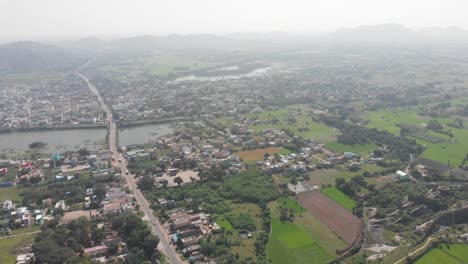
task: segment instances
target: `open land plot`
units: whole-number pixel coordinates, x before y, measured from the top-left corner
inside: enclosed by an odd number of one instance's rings
[[[289,153],[289,151],[283,148],[273,147],[268,147],[270,148],[259,149],[255,149],[246,151],[236,152],[236,155],[243,159],[244,162],[253,162],[261,160],[264,160],[264,155],[267,153],[271,155],[276,154],[274,153],[282,154],[284,155]]]
[[[449,159],[452,166],[453,165],[460,165],[467,152],[468,146],[468,129],[462,129],[450,127],[451,132],[453,133],[454,137],[450,138],[445,135],[431,131],[424,132],[430,136],[444,139],[442,142],[434,143],[420,138],[415,138],[417,142],[426,146],[427,148],[420,157],[446,164]],[[399,135],[400,131],[398,124],[420,125],[421,127],[433,118],[423,116],[419,116],[415,107],[410,108],[400,108],[393,110],[387,110],[371,111],[366,113],[366,117],[369,121],[368,126],[389,131],[390,132]],[[448,118],[435,118],[440,122],[444,124],[452,120]]]
[[[330,254],[306,233],[307,232],[293,223],[287,222],[283,223],[277,218],[272,218],[272,229],[270,239],[267,248],[267,255],[271,263],[289,263],[293,264],[308,263],[327,263],[335,258]]]
[[[363,156],[364,156],[369,153],[368,152],[373,150],[377,148],[377,147],[378,146],[373,143],[364,144],[358,145],[347,145],[335,141],[331,142],[327,142],[325,145],[330,149],[333,151],[338,152],[351,152],[359,154]]]
[[[23,235],[15,237],[7,238],[0,238],[0,263],[15,263],[16,255],[20,254],[20,248],[26,245],[29,245],[33,243],[36,234],[30,234],[26,235]]]
[[[322,169],[313,171],[308,174],[310,179],[306,182],[310,185],[315,185],[319,186],[323,184],[329,184],[334,185],[337,178],[342,178],[348,180],[357,175],[361,174],[366,171],[370,173],[382,171],[383,168],[373,164],[366,164],[361,167],[360,171],[354,172],[349,171],[342,167],[338,167],[331,169]]]
[[[289,129],[295,134],[307,138],[312,138],[316,139],[321,142],[326,142],[335,141],[338,134],[333,128],[321,123],[314,122],[310,116],[300,115],[289,116],[287,110],[277,110],[275,111],[267,111],[259,114],[258,113],[258,118],[263,123],[256,125],[251,126],[250,128],[257,132],[259,132],[269,128],[284,129]],[[290,118],[296,121],[291,123],[287,120]],[[249,117],[255,117],[257,115],[249,114],[250,115],[255,115]]]
[[[19,189],[17,185],[13,185],[15,186],[0,188],[0,201],[11,200],[16,203],[18,203],[22,201],[22,197],[20,196],[22,191],[22,189]]]
[[[258,205],[251,203],[243,203],[239,204],[232,204],[230,213],[234,215],[248,214],[252,218],[254,223],[255,223],[256,231],[252,232],[252,237],[247,239],[241,238],[239,234],[240,230],[236,230],[233,226],[227,219],[224,215],[219,218],[227,222],[221,221],[220,226],[224,226],[228,230],[232,231],[231,239],[239,242],[239,245],[230,247],[233,253],[236,253],[243,258],[252,258],[255,262],[256,258],[255,247],[255,242],[262,224],[262,221],[260,217],[261,211],[260,207]]]
[[[353,211],[352,210],[356,205],[355,201],[335,187],[328,187],[320,190],[321,192],[345,208],[349,211]]]
[[[274,263],[327,263],[335,258],[336,250],[344,248],[348,245],[342,240],[327,226],[311,215],[306,209],[301,207],[294,199],[282,197],[275,201],[270,203],[269,207],[272,213],[272,231],[269,242],[267,246],[267,257]],[[295,214],[293,222],[281,222],[279,219],[279,209],[280,205],[285,206],[288,210],[292,210]]]
[[[319,219],[323,223],[334,231],[344,240],[348,243],[352,243],[359,234],[361,227],[361,220],[352,214],[343,207],[322,193],[317,191],[309,191],[298,194],[298,200],[299,204],[311,212],[311,214]]]

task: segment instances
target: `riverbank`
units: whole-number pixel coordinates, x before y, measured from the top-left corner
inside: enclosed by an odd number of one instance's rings
[[[191,122],[200,121],[199,119],[193,118],[177,117],[173,117],[175,118],[158,119],[150,120],[137,121],[129,122],[122,122],[118,123],[119,128],[125,128],[141,126],[155,124],[171,123],[178,122]]]

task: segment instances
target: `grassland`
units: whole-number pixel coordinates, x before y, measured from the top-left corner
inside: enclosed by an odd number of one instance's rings
[[[226,218],[223,214],[222,216],[219,216],[216,220],[216,222],[219,226],[223,228],[227,231],[234,231],[234,227],[231,224]]]
[[[289,198],[281,198],[276,201],[269,204],[272,214],[272,230],[269,242],[267,246],[267,255],[271,263],[327,263],[335,258],[335,250],[339,248],[344,248],[347,244],[339,238],[326,226],[311,215],[294,200]],[[280,204],[294,211],[296,215],[293,222],[280,222],[279,217],[278,208]]]
[[[317,170],[313,171],[308,174],[310,179],[309,183],[314,185],[329,184],[334,185],[337,178],[342,178],[348,180],[357,175],[361,174],[365,171],[372,173],[373,172],[377,172],[383,169],[377,165],[367,164],[362,166],[360,170],[356,172],[352,172],[344,168],[339,166],[333,169],[325,169]]]
[[[377,147],[374,143],[370,143],[362,145],[347,145],[334,141],[336,142],[328,142],[325,144],[327,147],[333,151],[338,152],[351,152],[359,154],[363,156],[367,154],[368,154],[368,152],[373,150],[377,148]]]
[[[290,153],[287,149],[275,147],[269,147],[271,148],[257,149],[239,152],[236,152],[236,155],[243,159],[244,162],[253,162],[261,160],[263,160],[266,153],[272,155],[276,153],[286,155]]]
[[[285,109],[281,109],[279,110],[267,111],[256,114],[252,113],[243,116],[253,119],[258,119],[259,122],[253,125],[249,126],[249,128],[256,132],[260,132],[266,129],[289,129],[297,135],[308,138],[313,138],[323,142],[327,142],[336,141],[337,132],[332,128],[326,125],[314,122],[310,116],[302,115],[289,115],[289,110]],[[231,128],[236,122],[236,120],[224,117],[214,121],[229,128]],[[291,122],[287,119],[296,120]]]
[[[15,185],[10,187],[0,188],[0,201],[11,200],[17,203],[22,201],[22,197],[20,195],[22,191],[21,189],[17,189],[19,188]]]
[[[434,264],[438,263],[457,264],[468,263],[468,245],[460,244],[453,244],[449,245],[444,243],[440,248],[435,248],[431,250],[418,260],[414,263],[419,264]]]
[[[329,188],[325,188],[321,189],[321,192],[332,199],[339,204],[348,210],[351,211],[356,205],[355,201],[343,193],[338,189],[335,187],[327,187]]]
[[[19,254],[19,249],[23,246],[28,244],[32,244],[33,240],[34,240],[35,234],[28,234],[30,235],[25,235],[9,238],[0,238],[0,263],[15,263],[16,255]]]
[[[253,118],[258,117],[258,119],[261,123],[260,124],[251,126],[250,128],[257,132],[270,128],[283,129],[290,129],[294,133],[303,137],[316,139],[322,142],[326,142],[335,141],[338,133],[331,128],[323,124],[318,123],[313,121],[310,116],[300,115],[289,116],[289,111],[285,109],[270,111],[266,111],[259,114],[248,114],[247,117]],[[296,122],[289,122],[288,119],[293,118]]]
[[[257,232],[252,232],[252,237],[248,239],[244,239],[240,237],[239,232],[241,230],[236,230],[224,215],[217,217],[217,223],[228,231],[231,231],[230,239],[234,241],[238,241],[240,245],[231,247],[232,252],[237,253],[242,258],[251,258],[255,261],[256,260],[255,247],[255,243],[257,236]],[[255,223],[256,231],[260,230],[262,222],[261,217],[260,219],[261,209],[256,204],[248,203],[244,203],[240,204],[232,204],[231,207],[232,211],[230,213],[235,215],[246,214],[250,215],[253,219]]]
[[[468,128],[462,129],[450,127],[450,129],[454,135],[454,137],[450,138],[445,135],[431,131],[427,132],[429,135],[444,139],[444,141],[440,143],[432,143],[422,139],[416,139],[418,143],[425,145],[427,148],[421,156],[421,157],[446,164],[449,159],[452,165],[460,165],[464,157],[467,153],[468,147]],[[368,126],[389,131],[390,132],[399,135],[401,129],[396,125],[401,123],[406,124],[423,126],[428,123],[431,118],[423,116],[419,116],[417,113],[417,108],[412,107],[410,108],[400,108],[392,110],[386,110],[372,111],[367,113],[365,118],[369,120]],[[438,121],[444,124],[452,120],[448,118],[437,118]]]

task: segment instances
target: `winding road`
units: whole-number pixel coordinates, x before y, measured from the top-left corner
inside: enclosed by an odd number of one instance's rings
[[[133,192],[143,211],[146,217],[150,222],[151,227],[153,231],[160,239],[160,243],[163,247],[163,253],[165,253],[171,264],[187,263],[180,259],[179,255],[175,252],[175,248],[169,244],[169,237],[165,233],[159,221],[154,217],[152,209],[148,206],[150,205],[141,192],[137,187],[135,180],[134,175],[127,173],[127,163],[122,154],[117,151],[117,127],[111,109],[106,104],[96,87],[92,84],[86,76],[81,73],[79,68],[75,73],[84,80],[91,91],[98,97],[101,107],[106,112],[106,122],[109,131],[108,142],[109,151],[111,149],[113,160],[114,158],[113,166],[121,169],[129,188]],[[82,66],[81,69],[85,68],[96,59],[92,59]],[[120,160],[123,162],[118,162]]]

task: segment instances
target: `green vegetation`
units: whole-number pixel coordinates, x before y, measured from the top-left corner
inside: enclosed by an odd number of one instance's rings
[[[254,221],[250,214],[244,213],[237,214],[231,213],[226,213],[225,216],[234,228],[238,230],[247,230],[252,231],[256,229],[256,226]]]
[[[325,145],[330,149],[336,152],[342,152],[340,153],[347,152],[351,152],[359,154],[364,155],[368,154],[368,152],[373,150],[377,148],[377,147],[374,143],[370,143],[358,145],[348,145],[337,142],[327,142]]]
[[[268,202],[278,197],[278,192],[276,188],[273,184],[271,177],[257,170],[244,170],[237,176],[226,177],[224,184],[226,191],[228,191],[232,199],[238,199],[242,201],[249,202]]]
[[[345,208],[351,212],[356,205],[355,201],[343,193],[338,189],[335,187],[329,187],[321,189],[321,192]]]
[[[228,221],[224,215],[222,215],[217,218],[216,222],[219,226],[223,228],[227,231],[233,231],[234,229],[234,228],[231,224],[229,220]]]
[[[257,118],[263,123],[249,127],[257,132],[263,131],[263,130],[268,128],[287,129],[291,130],[295,134],[307,138],[313,138],[323,142],[335,141],[337,133],[330,127],[313,121],[311,117],[303,115],[291,116],[288,115],[289,111],[285,109],[280,110],[263,112],[257,115],[255,114],[248,114],[247,116],[251,118],[259,117]]]
[[[468,149],[468,129],[449,127],[454,137],[450,137],[444,134],[433,131],[425,132],[422,136],[419,132],[413,135],[417,142],[428,147],[422,154],[421,157],[440,162],[446,164],[449,159],[452,165],[460,165],[466,154],[466,150]],[[399,108],[392,110],[380,110],[367,112],[365,118],[369,120],[368,126],[388,131],[399,136],[401,124],[405,124],[415,126],[419,125],[422,128],[432,120],[436,120],[439,122],[444,124],[452,121],[448,118],[437,118],[435,119],[418,115],[418,111],[416,107],[409,108]],[[443,139],[443,141],[437,140],[435,142],[435,138],[439,139]]]
[[[22,189],[19,189],[17,185],[14,186],[1,188],[0,189],[0,201],[11,200],[17,203],[19,203],[22,201],[22,197],[20,196],[22,192]]]
[[[434,264],[438,263],[459,264],[466,263],[468,260],[468,245],[460,244],[442,244],[437,247],[432,249],[414,263],[419,264]]]
[[[0,238],[0,263],[15,263],[16,257],[16,255],[20,253],[18,250],[23,246],[26,245],[31,244],[34,240],[35,234],[28,234],[30,235],[25,235],[9,238]]]
[[[305,230],[292,223],[287,222],[283,223],[277,218],[272,218],[272,230],[269,242],[267,246],[267,255],[269,260],[273,263],[327,263],[335,258],[331,255],[314,240],[309,236]]]

